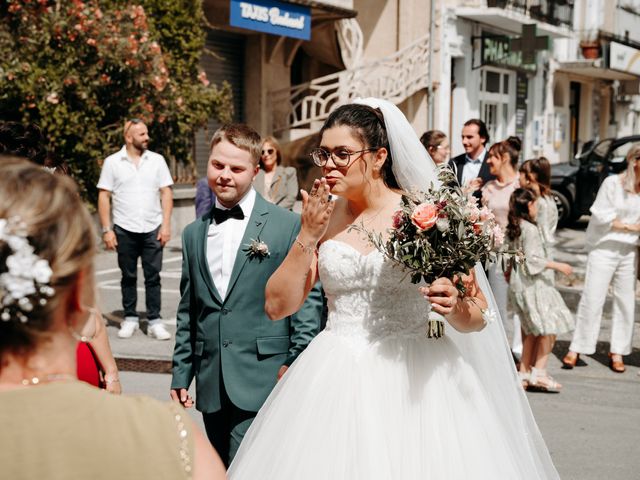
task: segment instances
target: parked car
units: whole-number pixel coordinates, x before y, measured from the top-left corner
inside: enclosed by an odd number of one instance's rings
[[[552,177],[551,182],[552,192],[558,208],[560,226],[576,220],[582,215],[587,214],[596,197],[600,185],[607,176],[619,173],[627,168],[626,155],[630,147],[635,143],[640,141],[640,135],[634,135],[620,138],[610,138],[600,141],[592,141],[585,143],[580,153],[575,156],[570,162],[565,162],[552,165],[551,170]]]

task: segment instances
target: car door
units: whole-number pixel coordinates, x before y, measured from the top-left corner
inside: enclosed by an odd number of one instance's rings
[[[576,184],[576,207],[580,214],[587,214],[595,199],[600,185],[604,179],[608,175],[609,167],[607,159],[613,139],[607,139],[598,143],[594,149],[587,156],[582,159],[580,167],[577,173]]]
[[[628,141],[621,144],[613,144],[612,149],[607,158],[608,162],[608,171],[609,175],[618,174],[627,169],[627,162],[626,157],[629,150],[635,142],[631,141]]]

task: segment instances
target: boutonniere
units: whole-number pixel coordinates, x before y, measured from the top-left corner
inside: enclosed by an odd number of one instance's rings
[[[250,244],[246,246],[243,250],[247,255],[249,259],[257,259],[261,261],[265,258],[267,258],[271,255],[267,244],[263,242],[258,238],[257,240],[253,239]]]

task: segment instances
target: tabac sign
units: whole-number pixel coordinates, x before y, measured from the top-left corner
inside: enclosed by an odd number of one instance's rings
[[[230,25],[237,27],[283,36],[291,37],[306,40],[310,40],[311,30],[311,17],[310,8],[281,2],[274,0],[231,0],[230,9]]]

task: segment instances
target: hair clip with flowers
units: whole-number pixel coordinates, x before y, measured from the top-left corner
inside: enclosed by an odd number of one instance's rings
[[[26,225],[18,216],[7,219],[0,218],[0,259],[4,257],[0,264],[0,319],[5,322],[17,317],[22,323],[27,322],[29,313],[37,306],[44,306],[56,291],[49,285],[52,274],[49,262],[34,253],[34,247],[29,243]]]

